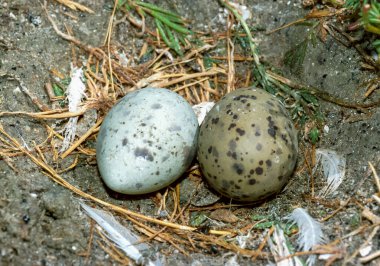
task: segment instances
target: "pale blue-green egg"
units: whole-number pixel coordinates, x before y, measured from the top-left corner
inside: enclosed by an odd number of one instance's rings
[[[169,185],[182,175],[189,167],[195,155],[198,131],[198,123],[196,115],[189,104],[178,94],[169,90],[160,88],[146,88],[129,93],[112,108],[105,118],[100,129],[97,140],[96,152],[98,167],[103,180],[110,189],[120,193],[137,195],[157,191]]]

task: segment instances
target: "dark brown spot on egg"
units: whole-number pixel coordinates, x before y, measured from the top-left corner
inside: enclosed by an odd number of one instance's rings
[[[211,145],[208,149],[208,153],[211,154],[212,152],[212,147]]]
[[[181,127],[177,125],[173,124],[175,125],[171,125],[168,129],[170,132],[177,131],[181,131]]]
[[[286,144],[288,144],[288,140],[286,135],[285,134],[281,134],[281,138],[285,141]]]
[[[238,115],[236,113],[234,116],[233,114],[233,119],[237,119],[238,117]]]
[[[237,127],[236,132],[241,136],[243,136],[245,134],[245,130],[238,128]]]
[[[241,175],[244,171],[244,166],[242,164],[238,163],[234,163],[232,166],[233,170],[239,175]]]
[[[158,175],[161,173],[158,171],[157,170],[155,174]]]
[[[143,186],[141,183],[136,183],[135,186],[138,190],[139,189]]]
[[[267,133],[268,131],[268,134],[274,138],[275,138],[276,133],[276,129],[275,131],[274,127],[269,127]]]
[[[250,173],[250,175],[254,174],[255,170],[254,172],[254,169],[251,169],[249,173]]]
[[[263,165],[263,160],[260,160],[259,163],[259,165]]]
[[[236,127],[236,124],[235,123],[231,123],[228,128],[228,130],[230,130],[235,127]]]
[[[128,142],[128,139],[127,138],[123,138],[122,142],[122,146],[126,146]]]
[[[257,179],[251,178],[253,179],[249,179],[248,182],[249,185],[255,185],[257,181],[255,180]]]
[[[255,170],[255,171],[257,175],[261,175],[263,172],[263,168],[261,167],[257,167]]]
[[[134,152],[135,157],[140,157],[144,158],[144,159],[149,161],[153,161],[154,159],[150,151],[146,148],[136,148]]]
[[[240,95],[238,96],[233,98],[233,100],[238,101],[240,101],[244,103],[246,102],[246,99],[256,100],[257,98],[256,96],[252,95]],[[245,100],[244,102],[241,100]]]
[[[263,144],[259,143],[256,145],[256,149],[259,151],[263,150],[262,149],[262,145]]]
[[[227,190],[229,187],[230,186],[227,180],[223,179],[222,182],[221,186],[222,184],[222,189]]]
[[[265,162],[268,168],[272,166],[272,164],[271,160],[267,159],[269,160],[265,160],[267,161]]]
[[[268,129],[267,131],[270,136],[274,138],[276,137],[276,133],[278,129],[279,128],[275,125],[274,121],[273,121],[271,116],[269,116],[267,117],[268,123]]]
[[[236,160],[237,159],[237,155],[236,152],[234,152],[228,151],[227,154],[228,157],[231,157]]]
[[[152,105],[151,108],[154,109],[158,109],[162,108],[162,105],[158,103],[156,103]]]
[[[217,118],[212,118],[211,122],[213,123],[211,124],[217,124],[219,120],[218,116]]]

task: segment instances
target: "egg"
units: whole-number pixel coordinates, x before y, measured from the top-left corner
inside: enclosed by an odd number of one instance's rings
[[[194,158],[196,151],[197,137],[199,128],[197,118],[190,105],[178,94],[169,90],[160,88],[147,88],[128,93],[109,111],[102,124],[97,138],[96,153],[98,168],[104,183],[111,189],[120,193],[135,195],[153,192],[161,189],[172,183],[186,171]]]
[[[240,201],[258,201],[278,192],[286,183],[293,171],[297,161],[298,147],[297,133],[286,109],[276,97],[263,90],[251,87],[237,90],[227,94],[210,110],[200,128],[198,142],[198,150],[197,154],[200,167],[205,178],[213,189],[226,197]]]

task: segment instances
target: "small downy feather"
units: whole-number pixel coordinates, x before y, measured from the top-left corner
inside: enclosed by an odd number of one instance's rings
[[[85,95],[85,91],[86,87],[82,80],[83,72],[82,68],[72,67],[71,76],[71,80],[66,92],[67,96],[68,104],[68,108],[70,112],[75,112],[79,111],[79,106],[82,100]],[[66,125],[64,129],[64,138],[62,146],[60,152],[64,152],[69,146],[73,141],[75,137],[78,119],[78,117],[71,117]]]
[[[115,243],[117,247],[124,251],[127,256],[139,264],[142,263],[144,264],[142,265],[157,266],[162,264],[159,260],[153,261],[149,260],[143,263],[144,258],[143,254],[141,252],[145,251],[149,249],[148,245],[144,243],[139,243],[139,238],[133,233],[128,229],[119,223],[113,216],[109,214],[104,211],[100,210],[90,207],[82,202],[79,202],[81,206],[87,214],[89,216],[98,223],[98,224],[106,233],[106,237]]]
[[[316,149],[316,163],[313,170],[313,175],[319,167],[322,167],[323,173],[327,180],[327,184],[321,189],[320,194],[321,197],[325,197],[332,194],[339,186],[342,182],[345,175],[346,160],[343,156],[339,155],[334,151],[325,149]]]
[[[200,102],[202,103],[192,106],[192,107],[198,119],[199,126],[200,125],[201,125],[208,112],[210,111],[215,104],[214,102]]]
[[[280,226],[276,225],[273,233],[271,238],[268,238],[268,243],[271,251],[275,259],[276,263],[277,266],[301,266],[303,265],[299,258],[295,256],[290,258],[284,259],[283,258],[288,256],[292,254],[292,253],[287,243],[287,240],[285,236],[283,231]]]
[[[310,216],[306,210],[302,208],[296,208],[290,215],[285,218],[291,221],[297,225],[299,229],[298,244],[299,248],[303,251],[310,251],[314,246],[324,244],[325,240],[322,229],[321,224]],[[309,266],[314,264],[316,259],[316,255],[312,255],[307,259],[307,263]]]

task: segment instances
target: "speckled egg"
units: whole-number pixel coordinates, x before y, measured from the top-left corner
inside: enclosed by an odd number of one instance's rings
[[[146,88],[129,93],[117,104],[109,112],[103,122],[97,139],[96,154],[99,171],[106,185],[111,189],[120,193],[129,194],[142,194],[156,191],[169,185],[179,177],[187,170],[195,155],[198,131],[197,117],[189,104],[179,95],[167,89],[155,88]]]
[[[263,199],[281,190],[294,170],[297,158],[298,146],[297,133],[285,107],[272,95],[261,89],[247,88],[234,91],[226,95],[210,110],[201,126],[198,141],[198,159],[204,176],[212,188],[226,197],[241,201],[254,201]]]

